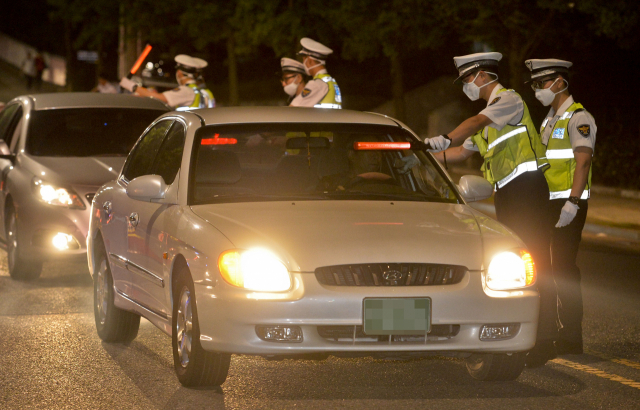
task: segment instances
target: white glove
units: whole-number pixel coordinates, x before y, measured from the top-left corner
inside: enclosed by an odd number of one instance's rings
[[[567,200],[561,211],[561,214],[558,222],[554,227],[559,228],[569,225],[576,215],[579,208],[578,206],[568,201]]]
[[[410,155],[400,158],[396,159],[394,166],[400,174],[407,174],[414,167],[420,164],[420,160],[414,155]]]
[[[447,149],[451,143],[451,139],[443,135],[441,135],[434,137],[425,139],[423,143],[430,145],[432,149],[427,149],[427,151],[432,152],[439,152],[443,151]]]
[[[126,77],[123,77],[119,83],[122,88],[127,90],[131,92],[135,92],[135,91],[138,86],[135,82],[130,79]]]

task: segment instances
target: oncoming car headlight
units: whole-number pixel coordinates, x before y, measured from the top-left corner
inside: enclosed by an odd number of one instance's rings
[[[536,273],[534,261],[530,253],[524,250],[514,250],[500,253],[494,256],[489,265],[486,275],[486,283],[487,287],[493,290],[501,290],[514,289],[526,287],[534,284],[536,279]]]
[[[66,207],[74,209],[85,209],[85,206],[77,194],[70,190],[47,183],[35,177],[32,181],[32,186],[35,196],[41,201],[51,205]]]
[[[225,281],[234,286],[241,287],[250,290],[269,292],[273,292],[286,291],[290,289],[292,284],[290,275],[284,264],[273,254],[263,249],[252,249],[250,250],[229,250],[224,252],[219,256],[218,263],[219,270]]]

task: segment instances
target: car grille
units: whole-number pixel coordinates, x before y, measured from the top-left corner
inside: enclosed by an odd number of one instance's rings
[[[462,266],[434,264],[410,263],[397,263],[393,264],[368,264],[342,265],[316,268],[315,272],[316,278],[321,284],[335,286],[422,286],[447,285],[459,283],[467,272],[467,268]]]
[[[95,195],[95,193],[88,193],[86,194],[85,195],[86,199],[87,199],[89,204],[91,204],[93,199]]]
[[[425,342],[425,334],[409,335],[384,335],[380,336],[374,335],[366,335],[363,330],[363,326],[335,325],[337,326],[317,326],[317,331],[320,337],[330,341],[339,342],[407,342]],[[460,325],[432,325],[430,331],[427,335],[427,340],[436,340],[449,339],[454,337],[460,332]]]

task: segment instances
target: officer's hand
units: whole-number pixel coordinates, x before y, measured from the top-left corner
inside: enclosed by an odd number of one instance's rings
[[[394,163],[394,168],[396,168],[400,174],[405,174],[409,173],[412,168],[420,164],[419,159],[414,155],[411,155],[400,158],[397,158]]]
[[[561,210],[561,214],[558,222],[554,227],[559,228],[569,225],[576,215],[579,208],[578,206],[568,201],[567,201]]]
[[[430,146],[429,152],[440,152],[445,150],[451,145],[451,140],[448,136],[444,135],[440,135],[435,137],[426,139],[424,141],[425,144]]]
[[[130,79],[126,77],[123,77],[119,83],[122,88],[127,90],[131,92],[135,92],[135,91],[138,86],[135,82]]]

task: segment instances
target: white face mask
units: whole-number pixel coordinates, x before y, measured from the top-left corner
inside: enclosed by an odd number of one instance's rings
[[[305,71],[307,75],[312,76],[310,72],[310,70],[323,65],[324,63],[320,61],[319,63],[310,67],[306,66],[306,60],[305,63],[303,63]]]
[[[479,87],[474,83],[479,74],[479,71],[474,78],[470,83],[463,83],[463,91],[468,97],[471,101],[475,101],[479,99],[480,89],[492,83],[497,81],[498,77],[496,74],[492,73],[486,72],[487,74],[491,74],[497,77],[492,81]]]
[[[556,95],[564,91],[568,88],[568,83],[564,80],[567,84],[565,88],[555,93],[551,89],[555,83],[560,79],[556,77],[556,79],[549,88],[535,90],[535,97],[545,106],[549,106],[554,100]]]
[[[285,93],[292,97],[296,94],[299,84],[294,81],[292,81],[292,82],[284,86],[283,89]]]

